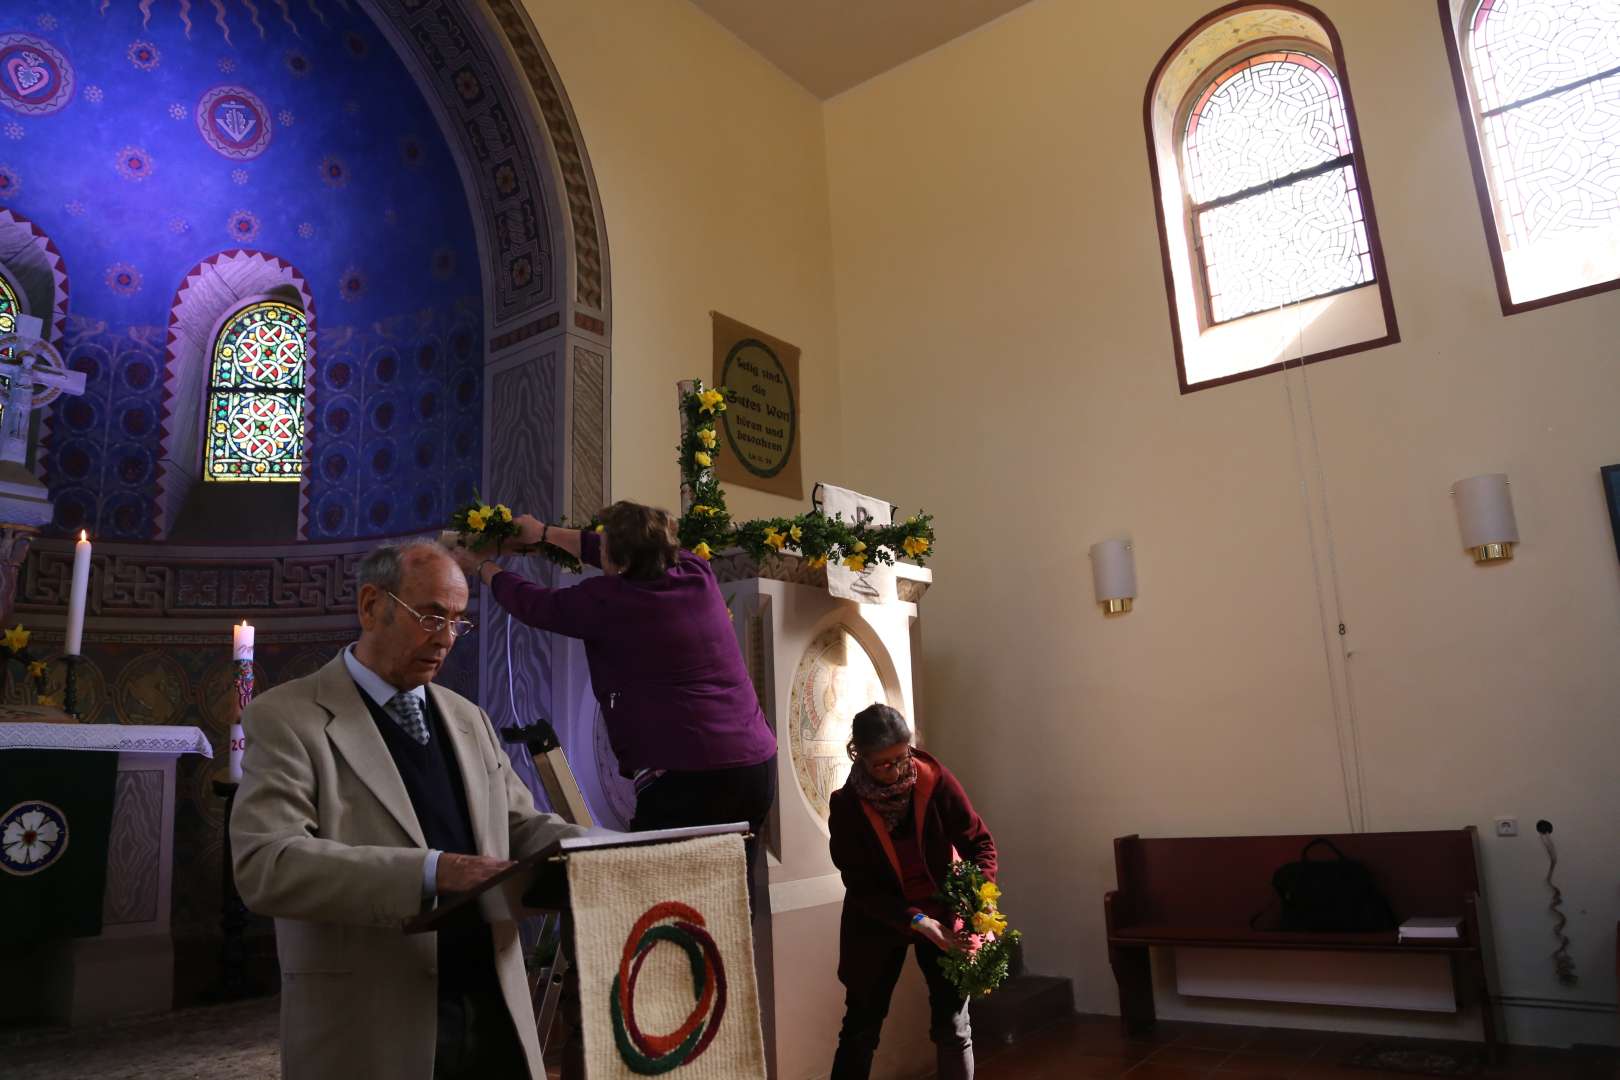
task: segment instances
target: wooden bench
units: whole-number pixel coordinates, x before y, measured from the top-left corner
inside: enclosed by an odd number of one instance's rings
[[[1203,837],[1146,839],[1133,835],[1114,840],[1117,888],[1105,895],[1104,907],[1110,962],[1118,984],[1122,1020],[1129,1033],[1151,1026],[1156,1019],[1149,948],[1248,948],[1281,950],[1442,954],[1450,960],[1453,986],[1468,989],[1481,1006],[1485,1042],[1493,1059],[1498,1053],[1497,1023],[1488,970],[1488,942],[1482,920],[1474,828],[1460,830],[1328,835],[1347,857],[1366,864],[1400,920],[1418,916],[1460,916],[1463,921],[1460,939],[1399,943],[1397,933],[1311,933],[1251,929],[1251,919],[1263,912],[1277,920],[1272,875],[1280,866],[1296,860],[1312,836]]]

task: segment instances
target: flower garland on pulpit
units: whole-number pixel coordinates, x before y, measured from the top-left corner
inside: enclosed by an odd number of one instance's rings
[[[33,657],[29,650],[29,644],[32,632],[19,624],[0,635],[0,655],[7,663],[7,675],[9,679],[9,661],[15,661],[24,665],[33,684],[36,704],[45,706],[58,705],[60,701],[47,694],[48,662]]]
[[[898,553],[921,565],[932,552],[935,537],[931,514],[921,513],[889,526],[852,523],[816,510],[795,516],[733,522],[713,466],[718,453],[718,418],[727,409],[728,389],[708,389],[699,379],[684,396],[685,430],[679,450],[682,486],[691,496],[691,506],[679,521],[680,544],[705,558],[734,545],[759,562],[772,555],[796,554],[804,558],[811,570],[835,561],[859,573],[870,562],[892,565]]]
[[[815,509],[795,517],[779,517],[734,523],[713,466],[719,453],[718,418],[726,409],[730,390],[706,388],[699,379],[681,400],[686,423],[678,454],[683,493],[690,493],[690,506],[677,522],[680,545],[707,560],[726,548],[737,547],[759,563],[773,555],[797,554],[815,571],[834,561],[858,573],[870,563],[893,564],[899,554],[922,566],[932,553],[935,537],[931,514],[921,513],[887,526],[848,522]],[[453,513],[450,527],[467,539],[468,546],[481,549],[518,536],[511,511],[506,505],[485,503],[475,490],[473,500]],[[501,551],[541,556],[573,573],[582,570],[578,559],[551,544],[502,544]],[[595,520],[576,527],[565,520],[557,523],[565,527],[602,530]]]

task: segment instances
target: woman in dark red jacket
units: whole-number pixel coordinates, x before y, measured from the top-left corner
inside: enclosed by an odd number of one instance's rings
[[[937,1048],[938,1076],[944,1080],[970,1080],[974,1068],[967,1000],[942,976],[939,960],[953,946],[954,920],[938,897],[955,855],[975,863],[994,880],[998,862],[993,839],[954,776],[933,757],[911,746],[911,730],[898,710],[874,704],[855,716],[849,752],[855,763],[847,783],[830,798],[831,854],[846,887],[840,934],[839,978],[846,988],[846,1010],[830,1080],[866,1080],[894,988],[903,969],[906,952],[913,947],[930,995],[930,1036]]]

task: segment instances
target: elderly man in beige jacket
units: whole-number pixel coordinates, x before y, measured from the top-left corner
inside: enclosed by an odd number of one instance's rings
[[[440,932],[406,936],[402,922],[433,905],[436,896],[470,890],[510,863],[580,829],[536,810],[479,706],[432,683],[456,639],[469,631],[467,580],[441,547],[418,542],[379,547],[359,569],[360,639],[313,675],[276,687],[254,701],[243,717],[247,746],[231,826],[236,881],[245,903],[256,912],[274,917],[282,977],[282,1075],[290,1080],[451,1080],[462,1077],[543,1079],[544,1075],[516,926],[482,922],[472,904]]]

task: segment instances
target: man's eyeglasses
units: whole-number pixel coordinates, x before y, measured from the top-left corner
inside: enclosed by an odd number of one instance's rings
[[[450,619],[445,616],[419,613],[390,591],[387,595],[417,619],[422,629],[429,634],[436,634],[448,627],[453,638],[460,638],[476,628],[474,622],[464,619]]]
[[[914,756],[908,751],[906,754],[892,760],[881,762],[868,762],[868,768],[875,772],[882,771],[887,772],[900,770]]]

